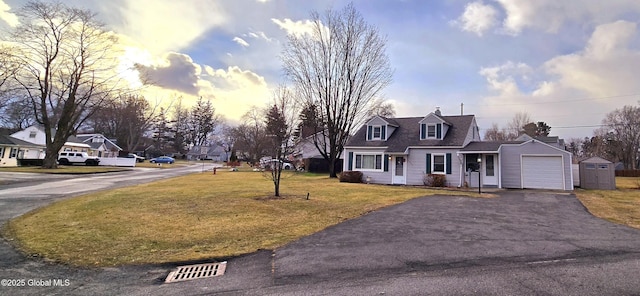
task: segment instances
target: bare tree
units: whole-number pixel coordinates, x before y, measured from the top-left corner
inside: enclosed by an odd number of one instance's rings
[[[375,115],[388,118],[396,116],[395,115],[395,109],[393,104],[389,102],[387,102],[383,100],[376,100],[374,104],[372,106],[369,113],[370,117]]]
[[[10,129],[17,130],[21,130],[29,126],[33,125],[34,121],[33,116],[33,112],[30,104],[27,100],[23,100],[14,98],[7,103],[2,111],[0,107],[0,124]]]
[[[12,39],[20,49],[18,57],[23,66],[15,77],[32,106],[36,121],[44,126],[46,137],[46,154],[43,167],[50,168],[57,168],[57,155],[69,136],[73,135],[77,130],[114,91],[117,84],[113,70],[117,64],[113,48],[115,41],[114,35],[104,30],[102,25],[96,21],[96,15],[90,11],[72,8],[60,3],[49,3],[34,1],[26,4],[19,13],[22,22],[13,32]]]
[[[512,140],[511,136],[507,130],[503,128],[504,129],[500,129],[497,123],[492,123],[491,127],[486,130],[484,136],[484,140],[487,141],[503,141]]]
[[[265,155],[267,146],[267,140],[264,121],[264,113],[258,108],[254,106],[243,115],[243,123],[233,129],[233,137],[235,140],[235,147],[248,162],[253,163],[258,161],[261,157]]]
[[[514,139],[525,133],[524,127],[529,123],[533,122],[529,114],[525,112],[517,112],[512,119],[508,122],[507,127],[509,134],[509,140]]]
[[[626,169],[637,169],[640,161],[640,107],[630,106],[624,106],[623,108],[615,110],[607,114],[605,118],[602,122],[606,127],[606,132],[604,139],[610,144],[608,152],[623,162]]]
[[[274,183],[274,196],[280,196],[280,186],[282,178],[284,163],[293,152],[293,144],[294,128],[300,111],[296,110],[296,106],[292,92],[284,86],[280,86],[275,90],[273,104],[266,109],[265,130],[267,135],[268,151],[273,159],[268,172],[269,178]]]
[[[0,45],[0,115],[5,107],[16,101],[15,94],[15,86],[13,78],[17,72],[21,67],[20,59],[18,59],[17,49],[10,46]]]
[[[110,138],[115,138],[119,146],[126,151],[133,151],[142,141],[145,133],[150,130],[156,116],[157,105],[151,106],[147,99],[141,96],[133,95],[122,95],[117,97],[108,99],[94,114],[88,121],[88,125],[95,133],[101,133]]]
[[[575,159],[580,160],[584,155],[583,146],[584,140],[580,138],[570,138],[566,143],[567,151],[571,152],[574,158]]]
[[[355,8],[352,3],[340,11],[328,10],[322,16],[317,12],[311,12],[312,33],[301,35],[290,35],[281,57],[285,72],[306,101],[301,105],[314,105],[318,107],[318,119],[322,124],[318,126],[317,137],[314,137],[314,144],[324,158],[329,162],[330,176],[336,177],[335,165],[351,133],[367,116],[376,102],[376,98],[391,81],[392,73],[389,60],[386,54],[386,39],[381,36],[377,28],[366,23],[362,16]]]

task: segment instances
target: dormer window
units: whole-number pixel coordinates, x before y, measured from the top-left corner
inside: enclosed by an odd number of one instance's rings
[[[381,139],[381,126],[374,126],[373,129],[373,134],[372,139]]]
[[[436,138],[436,125],[427,125],[427,138]]]
[[[368,125],[367,136],[367,140],[386,140],[386,126],[384,125],[370,125],[369,127]]]
[[[421,131],[420,136],[421,140],[430,139],[442,139],[442,124],[423,124],[425,123],[421,124]]]

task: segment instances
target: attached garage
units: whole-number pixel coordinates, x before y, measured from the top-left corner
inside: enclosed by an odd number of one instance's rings
[[[500,147],[501,179],[501,188],[542,189],[573,190],[573,186],[571,156],[569,152],[536,140],[531,140],[521,143],[514,143],[504,144]]]
[[[529,189],[564,189],[564,174],[562,156],[560,155],[543,156],[537,155],[522,155],[522,187]]]

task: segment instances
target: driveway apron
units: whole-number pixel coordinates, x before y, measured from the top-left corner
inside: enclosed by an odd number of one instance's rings
[[[373,276],[388,274],[435,270],[460,267],[562,259],[612,254],[637,253],[640,246],[640,231],[624,226],[614,224],[592,216],[572,194],[525,191],[509,191],[500,193],[500,198],[486,199],[446,196],[419,198],[345,222],[287,245],[275,251],[275,280],[284,283],[292,283],[333,278],[349,279],[369,274]]]

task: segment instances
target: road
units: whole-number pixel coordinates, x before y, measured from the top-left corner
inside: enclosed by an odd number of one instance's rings
[[[595,218],[570,194],[533,191],[504,191],[496,198],[488,199],[442,196],[419,198],[347,221],[274,250],[263,250],[230,260],[225,276],[170,284],[161,283],[175,264],[134,266],[86,269],[48,263],[40,258],[28,258],[17,252],[6,243],[0,244],[0,279],[32,279],[34,285],[50,279],[68,280],[69,285],[62,287],[0,287],[0,295],[32,295],[36,294],[65,295],[296,295],[463,295],[640,295],[640,231]],[[1,215],[2,223],[19,212],[65,197],[65,192],[59,184],[73,184],[73,194],[82,193],[81,186],[90,180],[102,188],[107,188],[173,176],[201,169],[192,167],[179,171],[133,172],[17,183],[0,190]]]

